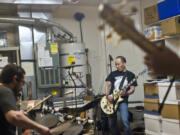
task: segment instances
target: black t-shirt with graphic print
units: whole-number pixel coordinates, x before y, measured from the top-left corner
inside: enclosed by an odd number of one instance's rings
[[[135,74],[130,71],[126,70],[128,71],[124,72],[116,70],[116,71],[111,72],[106,79],[106,81],[110,81],[112,83],[110,91],[110,95],[112,93],[114,89],[119,89],[119,87],[124,75],[126,76],[124,82],[122,86],[122,88],[125,86],[131,81],[135,78]],[[136,81],[132,84],[130,85],[132,86],[137,86],[137,82]],[[127,91],[131,88],[130,87],[125,90]],[[128,96],[123,97],[127,99],[128,99]]]

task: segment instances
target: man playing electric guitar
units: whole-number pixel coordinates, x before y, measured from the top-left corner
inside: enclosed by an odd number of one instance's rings
[[[122,56],[117,56],[115,60],[115,65],[117,69],[116,71],[111,72],[107,78],[106,79],[106,86],[105,91],[107,99],[111,102],[113,102],[113,96],[111,95],[114,89],[120,89],[127,85],[131,80],[135,78],[135,77],[134,73],[131,72],[126,69],[126,58]],[[130,126],[128,119],[129,116],[128,111],[128,96],[132,94],[135,90],[135,86],[137,86],[137,82],[136,81],[124,92],[120,92],[120,97],[121,95],[124,99],[123,102],[120,103],[118,109],[120,112],[121,119],[124,126],[124,135],[131,135],[131,131]],[[108,117],[109,127],[111,131],[112,135],[120,135],[120,131],[118,130],[117,123],[117,115],[116,113],[112,115],[111,115]]]

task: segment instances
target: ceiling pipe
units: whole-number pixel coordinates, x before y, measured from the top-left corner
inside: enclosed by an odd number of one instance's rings
[[[36,18],[23,18],[7,17],[0,17],[0,23],[8,23],[22,25],[28,26],[27,25],[33,26],[31,25],[36,26],[43,27],[41,26],[48,27],[55,27],[62,31],[63,32],[70,37],[67,39],[70,41],[74,40],[72,39],[74,38],[72,33],[64,28],[64,27],[59,24],[48,20]]]

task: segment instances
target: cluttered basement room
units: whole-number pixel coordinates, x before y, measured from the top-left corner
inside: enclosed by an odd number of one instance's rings
[[[3,135],[180,135],[180,0],[0,0],[0,134]]]

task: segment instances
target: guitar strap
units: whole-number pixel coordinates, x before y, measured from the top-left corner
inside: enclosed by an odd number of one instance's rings
[[[125,79],[127,75],[127,70],[125,73],[119,86],[119,90],[121,90],[123,86]]]

